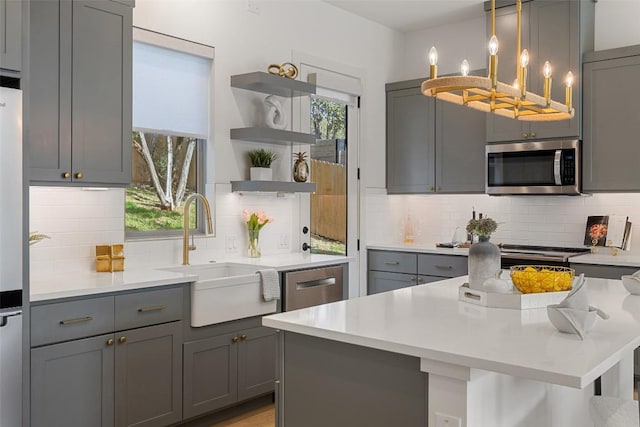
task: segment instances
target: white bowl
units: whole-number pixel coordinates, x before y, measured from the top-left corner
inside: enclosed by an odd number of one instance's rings
[[[625,275],[621,277],[623,285],[627,290],[629,292],[634,295],[640,295],[640,279],[636,278],[636,276],[630,275]]]
[[[581,339],[584,339],[583,335],[590,331],[594,324],[597,314],[597,308],[590,306],[588,311],[578,310],[567,308],[558,307],[558,304],[547,306],[547,312],[549,319],[553,325],[557,329],[561,332],[575,334],[579,335]],[[573,321],[571,321],[566,317],[570,317]]]

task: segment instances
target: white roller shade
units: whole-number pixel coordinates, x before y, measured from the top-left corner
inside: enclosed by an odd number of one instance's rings
[[[133,125],[135,129],[163,131],[175,135],[194,136],[206,139],[209,132],[209,91],[212,60],[207,58],[136,41],[133,47]]]

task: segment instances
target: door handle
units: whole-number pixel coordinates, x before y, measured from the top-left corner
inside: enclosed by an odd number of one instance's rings
[[[397,261],[385,261],[384,264],[387,265],[398,265],[401,264]]]
[[[445,269],[449,270],[453,269],[453,266],[449,265],[435,265],[435,267],[441,269]]]
[[[336,278],[334,277],[330,277],[332,278],[328,278],[313,280],[312,281],[300,282],[296,283],[296,289],[303,289],[320,286],[326,286],[335,285],[336,283]]]
[[[155,305],[157,306],[142,307],[137,309],[138,312],[141,313],[147,312],[158,311],[162,310],[167,307],[164,305]]]

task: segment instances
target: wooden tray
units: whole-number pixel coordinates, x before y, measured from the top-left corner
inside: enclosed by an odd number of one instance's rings
[[[523,294],[516,290],[509,293],[499,293],[482,291],[469,288],[468,283],[464,283],[459,289],[458,296],[460,301],[487,307],[515,309],[521,309],[519,310],[538,308],[544,308],[552,304],[556,304],[560,302],[568,295],[570,291],[564,291],[540,293]]]

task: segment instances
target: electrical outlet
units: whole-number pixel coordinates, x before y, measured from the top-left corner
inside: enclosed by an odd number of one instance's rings
[[[439,413],[435,413],[435,427],[461,427],[462,422],[461,418],[456,417]]]
[[[254,14],[258,15],[260,14],[260,10],[256,0],[247,0],[247,11]]]
[[[237,244],[238,246],[237,237],[238,236],[231,235],[225,237],[225,252],[228,253],[237,253],[238,251]]]
[[[280,236],[279,244],[279,248],[284,249],[290,248],[288,247],[290,246],[289,239],[289,234],[287,233],[281,233]]]

